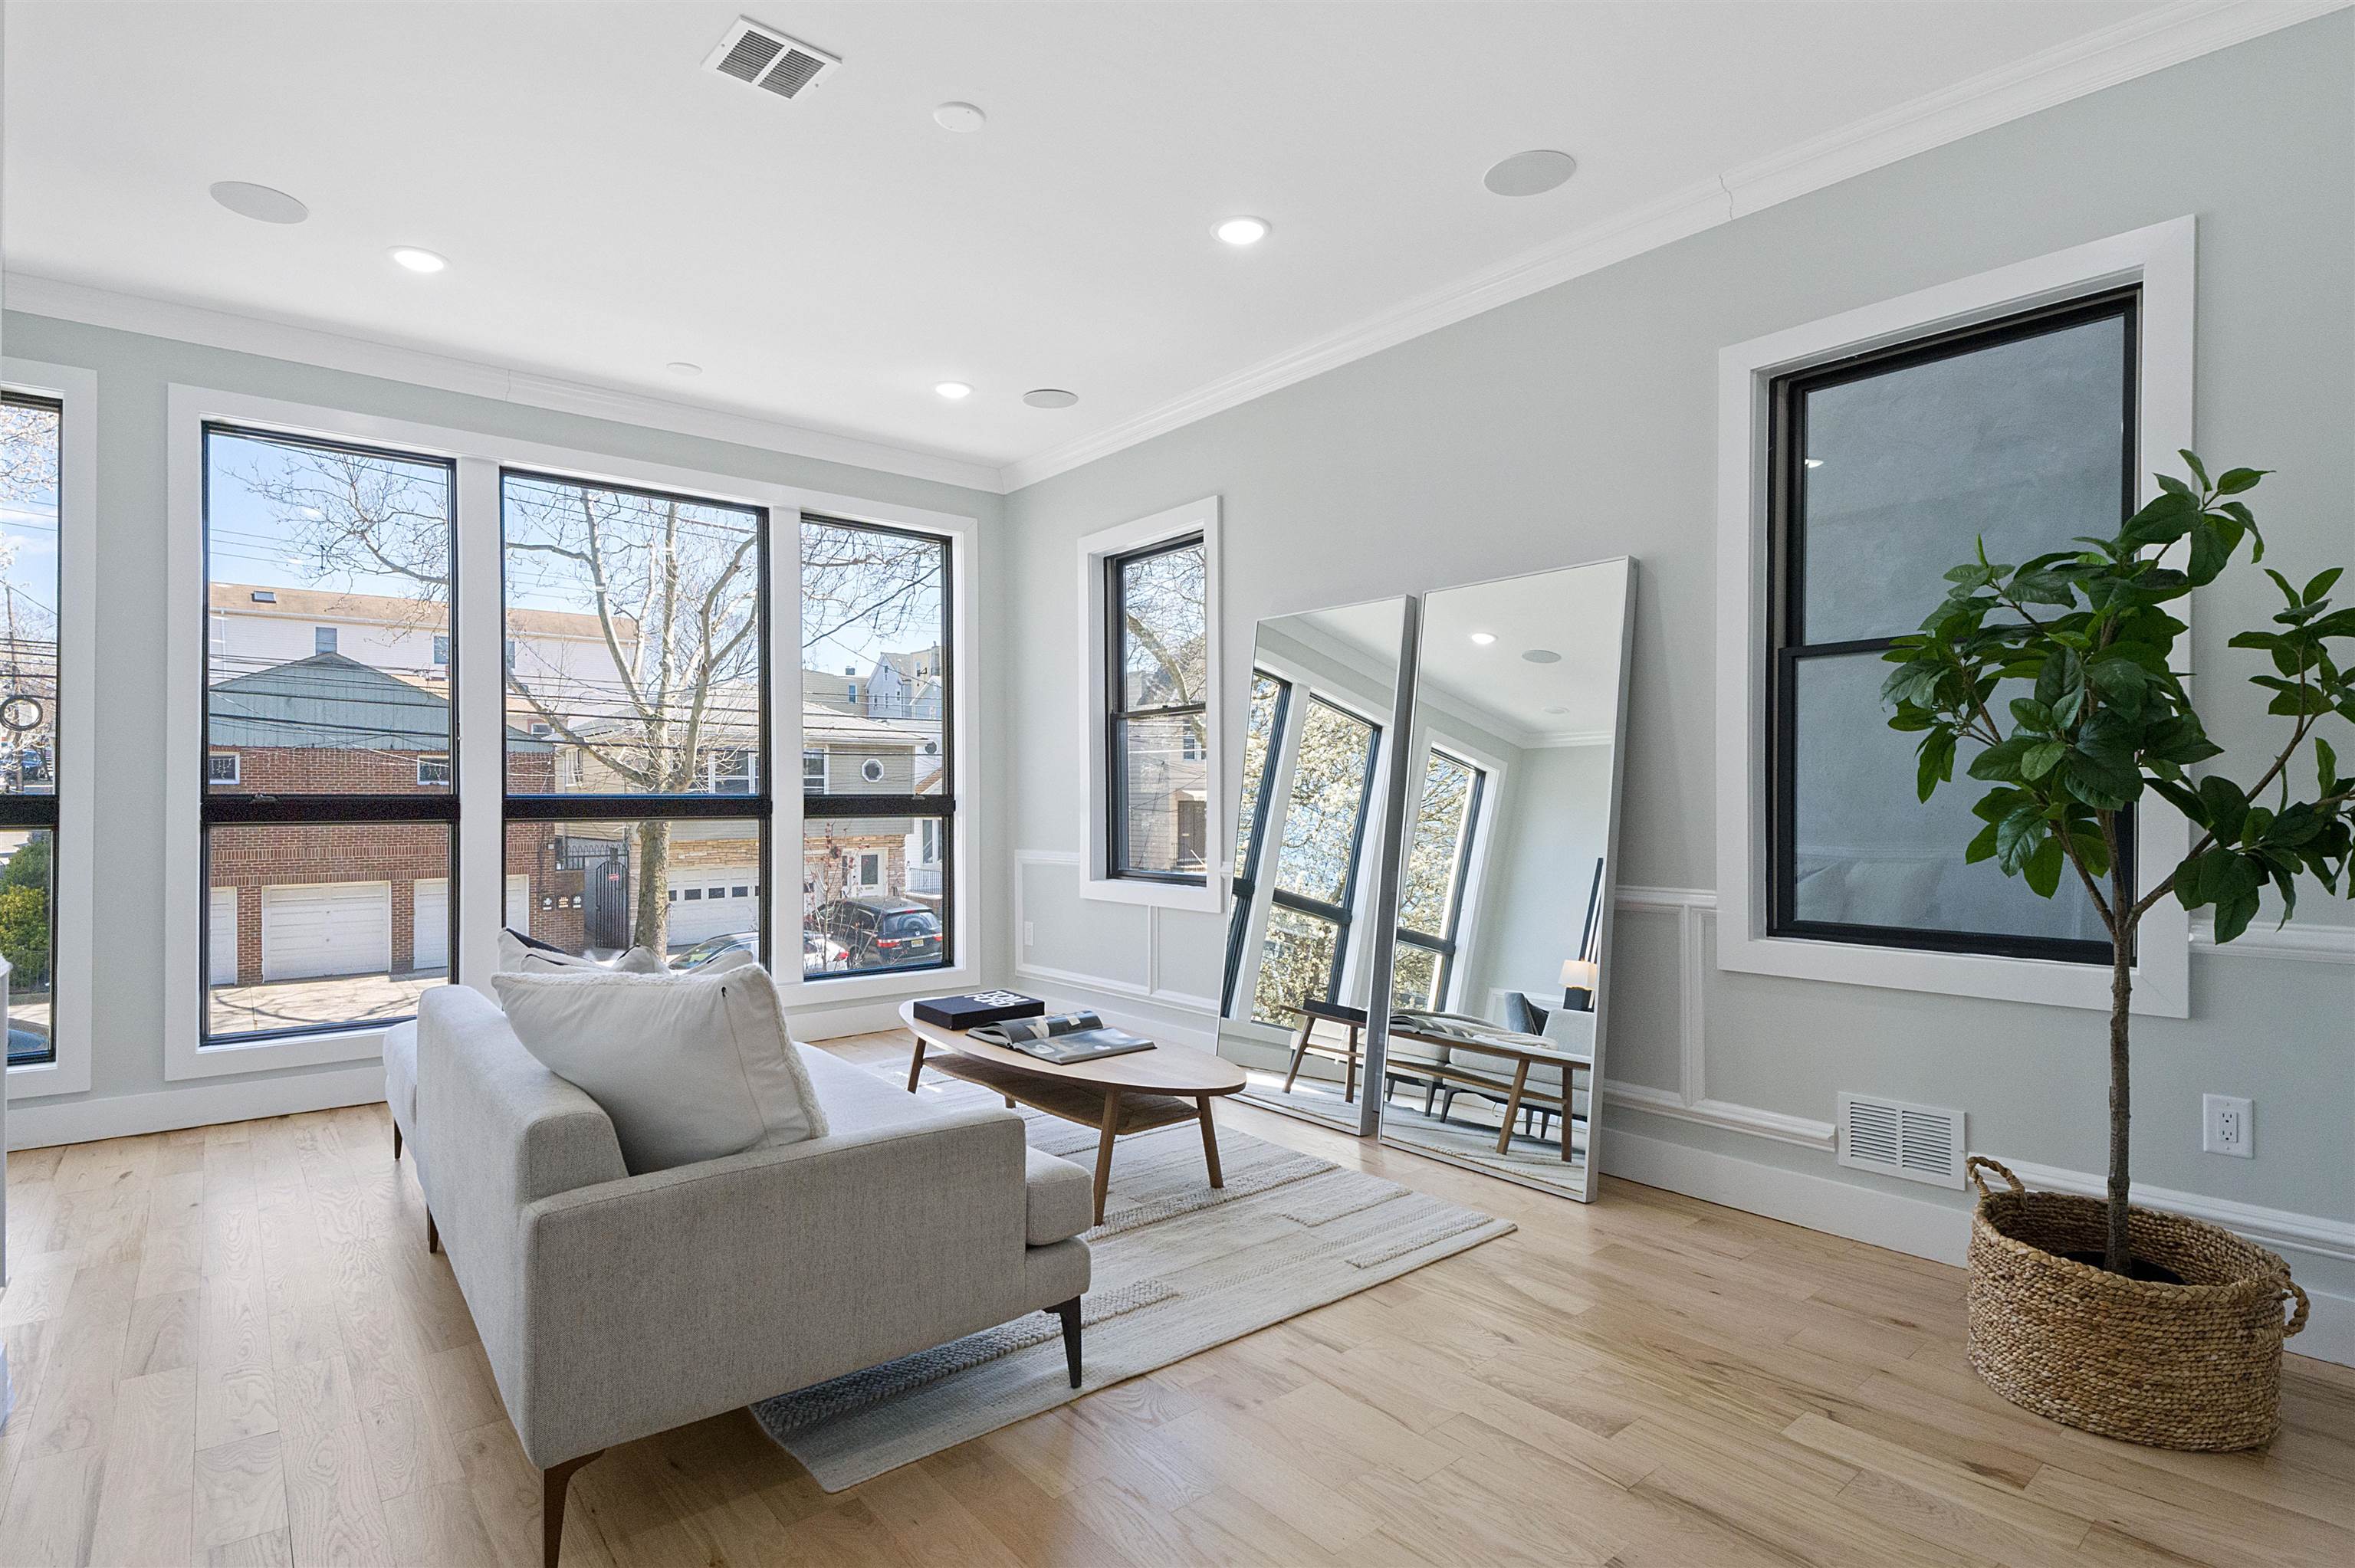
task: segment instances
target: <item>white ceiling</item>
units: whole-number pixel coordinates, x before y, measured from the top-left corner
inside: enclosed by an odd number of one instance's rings
[[[1323,4],[211,4],[7,5],[4,260],[13,274],[215,308],[999,467],[1092,440],[1414,299],[1815,138],[2105,28],[2142,29],[2158,6],[2129,3]],[[836,76],[791,102],[702,71],[699,63],[739,11],[846,57]],[[1553,194],[1510,201],[1481,188],[1489,163],[1531,146],[1576,154],[1579,175]],[[219,179],[276,185],[310,204],[308,223],[279,228],[230,216],[206,195]],[[1273,236],[1249,252],[1217,243],[1211,222],[1241,212],[1272,219]],[[451,270],[419,279],[386,259],[397,243],[442,251]],[[930,117],[948,99],[984,106],[987,128],[958,136]],[[1018,399],[1035,386],[1076,390],[1077,408],[1034,411]],[[930,390],[951,377],[978,389],[956,405]],[[706,366],[693,381],[665,371],[677,359]]]
[[[1418,673],[1420,690],[1428,697],[1485,719],[1503,736],[1523,746],[1604,741],[1615,735],[1628,563],[1616,559],[1436,591],[1425,596]],[[1559,659],[1540,663],[1524,657],[1532,652],[1555,653]],[[1475,632],[1491,636],[1491,643],[1475,642]]]

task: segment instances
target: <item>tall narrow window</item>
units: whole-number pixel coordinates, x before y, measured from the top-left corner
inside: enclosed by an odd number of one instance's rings
[[[1772,588],[1769,934],[1842,942],[2107,963],[2108,943],[2083,890],[2065,879],[2059,897],[2042,900],[1989,863],[1966,864],[1960,848],[1972,837],[1971,790],[1952,790],[1916,804],[1913,737],[1888,729],[1881,693],[1891,640],[1914,629],[1928,605],[1918,589],[1984,546],[1991,561],[2015,563],[2073,546],[2076,536],[2111,535],[2134,507],[2138,293],[2130,290],[1891,347],[1777,379],[1770,401]]]
[[[1105,750],[1108,789],[1109,875],[1201,885],[1208,876],[1207,688],[1209,676],[1208,558],[1203,537],[1196,535],[1105,560],[1108,652]]]
[[[11,966],[5,1061],[13,1066],[56,1061],[51,1003],[58,803],[59,504],[62,410],[57,403],[11,396],[0,399],[0,954]]]
[[[448,765],[453,738],[450,670],[433,663],[433,637],[447,630],[453,556],[453,468],[445,461],[211,425],[204,432],[204,522],[208,609],[204,675],[207,734],[200,778],[207,895],[203,920],[206,1044],[379,1025],[413,1014],[419,993],[450,976],[452,843],[456,808]]]
[[[1349,943],[1366,821],[1371,797],[1380,727],[1319,697],[1311,696],[1301,722],[1285,809],[1253,1015],[1260,1022],[1290,1028],[1299,1021],[1290,1010],[1305,1000],[1331,1001],[1337,996]]]
[[[1233,907],[1231,916],[1221,1006],[1222,1016],[1233,1009],[1234,992],[1248,941],[1260,872],[1261,853],[1270,810],[1269,774],[1280,749],[1290,702],[1291,683],[1264,671],[1253,671],[1247,718],[1232,885]]]
[[[501,475],[506,639],[506,874],[508,924],[567,951],[605,958],[634,946],[665,957],[716,938],[733,938],[759,951],[770,925],[757,893],[771,808],[764,692],[768,514],[761,509],[513,470]]]
[[[803,875],[804,973],[809,979],[945,967],[954,963],[955,793],[951,556],[948,540],[923,533],[805,516],[800,575],[805,767]]]
[[[1412,836],[1405,850],[1393,967],[1393,999],[1401,1006],[1445,1009],[1450,1002],[1463,908],[1486,779],[1484,769],[1435,747],[1430,752]]]

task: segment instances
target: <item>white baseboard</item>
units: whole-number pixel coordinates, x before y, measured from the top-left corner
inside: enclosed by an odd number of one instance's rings
[[[1606,1174],[1956,1266],[1964,1262],[1968,1237],[1968,1211],[1828,1176],[1790,1170],[1607,1126],[1603,1136],[1601,1167]]]
[[[8,1148],[29,1149],[153,1133],[376,1102],[385,1098],[385,1074],[379,1064],[337,1070],[248,1080],[206,1081],[158,1092],[13,1106],[7,1118]]]

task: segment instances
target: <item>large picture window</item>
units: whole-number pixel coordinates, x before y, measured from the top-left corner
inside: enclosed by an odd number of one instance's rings
[[[63,409],[55,402],[10,395],[0,398],[0,953],[11,967],[5,1058],[9,1066],[37,1065],[55,1062],[52,991],[59,811],[59,610],[60,603],[59,532]]]
[[[605,959],[640,946],[682,968],[733,947],[765,955],[765,839],[771,810],[764,694],[768,515],[763,509],[536,472],[506,471],[500,477],[505,625],[505,866],[507,922],[525,934],[573,953]]]
[[[442,460],[210,424],[203,431],[205,747],[186,787],[200,794],[206,893],[202,908],[203,1044],[381,1025],[413,1014],[420,992],[450,978],[453,940],[453,667],[435,661],[434,638],[448,631],[453,559],[453,465]]]
[[[1460,943],[1459,932],[1487,779],[1485,769],[1435,747],[1429,752],[1412,835],[1405,848],[1393,964],[1393,1001],[1401,1007],[1447,1009]]]
[[[1971,791],[1949,791],[1916,805],[1912,737],[1889,730],[1880,694],[1891,640],[1915,629],[1927,606],[1917,587],[1971,557],[1981,538],[1991,560],[2018,563],[2115,530],[2135,506],[2138,291],[2129,289],[1888,347],[1775,379],[1769,399],[1770,694],[1768,934],[1839,942],[2107,963],[2107,941],[2083,890],[2065,882],[2059,896],[2045,901],[1988,863],[1966,864],[1961,847],[1972,837]]]
[[[950,543],[937,535],[805,515],[801,534],[800,588],[804,768],[802,885],[803,971],[807,980],[953,966],[956,813]]]
[[[1338,996],[1353,924],[1364,832],[1371,801],[1381,727],[1321,697],[1311,695],[1305,705],[1289,783],[1253,1011],[1256,1021],[1286,1028],[1298,1022],[1290,1009],[1306,1000],[1330,1001]]]
[[[1209,754],[1207,728],[1209,668],[1208,559],[1204,538],[1192,535],[1106,559],[1107,657],[1105,753],[1109,792],[1107,866],[1110,875],[1200,885],[1207,881]]]

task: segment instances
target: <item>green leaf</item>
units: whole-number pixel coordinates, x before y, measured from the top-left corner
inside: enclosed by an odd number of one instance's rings
[[[2318,736],[2316,742],[2318,781],[2318,794],[2327,796],[2333,792],[2336,780],[2336,754],[2327,740]]]
[[[2244,468],[2236,468],[2226,471],[2216,480],[2214,487],[2218,493],[2223,495],[2238,494],[2254,487],[2264,474],[2275,471]]]
[[[2042,779],[2061,761],[2069,749],[2065,741],[2049,740],[2030,746],[2022,754],[2019,764],[2020,774],[2027,779],[2031,781]]]
[[[2213,917],[2213,939],[2220,944],[2230,942],[2243,933],[2257,911],[2259,905],[2258,897],[2253,893],[2219,901]]]
[[[2220,843],[2236,842],[2248,810],[2247,798],[2235,782],[2221,776],[2212,775],[2200,780],[2198,791],[2205,810],[2203,821]]]
[[[2188,449],[2179,449],[2179,454],[2202,487],[2209,487],[2211,482],[2204,468],[2195,454]]]
[[[2047,824],[2041,810],[2031,803],[2011,812],[1996,824],[1996,842],[2001,868],[2008,873],[2016,873],[2047,833]]]
[[[1977,863],[1993,857],[1997,853],[1997,827],[1990,822],[1973,837],[1965,852],[1965,863]]]
[[[2065,862],[2065,853],[2059,839],[2048,835],[2030,856],[2023,867],[2023,874],[2030,887],[2041,896],[2050,898],[2057,891]]]
[[[2131,767],[2123,767],[2080,750],[2073,750],[2066,757],[2061,775],[2075,798],[2094,810],[2122,810],[2139,795],[2144,786],[2140,771]]]
[[[2022,777],[2022,760],[2026,752],[2034,742],[2026,737],[2013,736],[1981,750],[1971,761],[1968,771],[1972,778],[1993,782],[2019,782]]]
[[[2330,588],[2342,574],[2344,567],[2331,567],[2318,574],[2307,584],[2302,595],[2303,602],[2312,604],[2319,600]]]
[[[1955,737],[1952,731],[1940,729],[1926,734],[1920,746],[1917,771],[1917,789],[1919,800],[1929,801],[1939,783],[1952,780]]]

